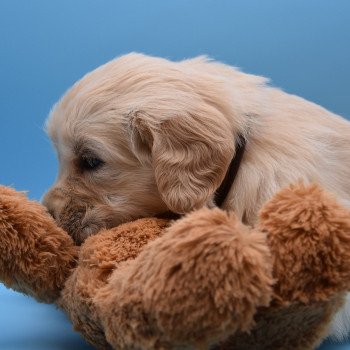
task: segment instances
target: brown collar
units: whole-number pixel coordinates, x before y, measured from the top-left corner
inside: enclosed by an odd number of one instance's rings
[[[221,207],[223,204],[234,182],[240,166],[244,153],[246,145],[246,139],[241,135],[239,135],[236,144],[236,150],[235,155],[231,161],[223,181],[220,186],[216,191],[214,197],[214,201],[217,207]]]

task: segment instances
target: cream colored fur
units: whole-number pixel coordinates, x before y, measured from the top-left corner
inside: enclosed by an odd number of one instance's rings
[[[82,230],[81,241],[102,227],[109,227],[134,218],[156,214],[168,210],[183,213],[202,206],[214,206],[213,197],[222,180],[235,151],[235,142],[239,133],[247,139],[247,147],[238,175],[224,206],[235,211],[244,222],[254,225],[260,207],[280,188],[297,181],[316,182],[336,194],[343,201],[350,201],[350,122],[311,102],[269,86],[267,79],[243,73],[236,69],[201,57],[178,62],[133,53],[111,61],[88,74],[75,84],[54,107],[48,120],[47,130],[56,147],[60,164],[60,172],[56,183],[45,196],[44,201],[58,221],[64,216],[71,202],[81,202],[77,222],[70,222],[71,226]],[[79,168],[79,158],[91,154],[104,162],[100,168],[87,171]]]

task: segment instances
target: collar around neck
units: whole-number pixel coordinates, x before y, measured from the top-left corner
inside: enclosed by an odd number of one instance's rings
[[[234,182],[238,172],[245,150],[247,140],[241,135],[239,135],[236,142],[235,154],[229,166],[223,181],[217,190],[214,196],[214,202],[216,206],[221,207],[226,199],[229,192]]]

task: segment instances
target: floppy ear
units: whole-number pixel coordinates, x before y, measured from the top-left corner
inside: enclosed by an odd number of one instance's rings
[[[153,167],[157,186],[160,194],[169,209],[177,213],[184,213],[210,203],[213,194],[222,181],[235,151],[233,133],[227,120],[213,108],[217,115],[210,115],[198,116],[190,114],[161,118],[156,118],[146,112],[140,111],[133,113],[130,120],[131,130],[131,141],[134,154],[142,162],[150,162]]]

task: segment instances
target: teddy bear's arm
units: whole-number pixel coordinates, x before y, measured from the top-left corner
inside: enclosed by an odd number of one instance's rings
[[[0,186],[0,280],[8,287],[34,297],[39,301],[52,302],[57,298],[65,282],[76,262],[77,248],[67,233],[58,227],[42,205],[26,198],[24,194],[7,187]]]

